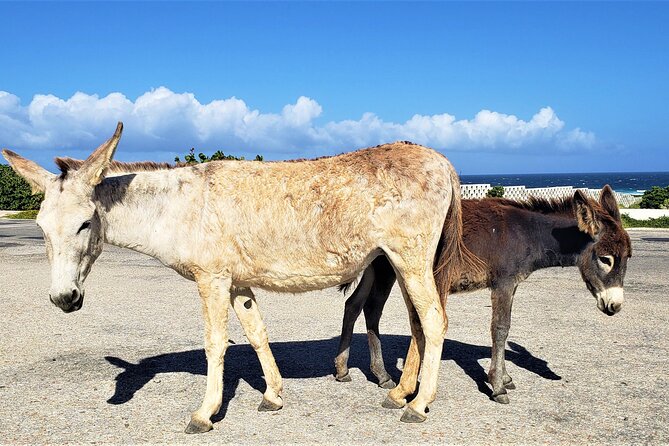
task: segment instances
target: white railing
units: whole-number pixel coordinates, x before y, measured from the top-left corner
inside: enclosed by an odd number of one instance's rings
[[[530,197],[546,198],[547,199],[564,197],[565,196],[572,196],[575,190],[572,186],[564,186],[540,188],[527,188],[524,186],[504,186],[504,197],[516,200],[524,200]],[[488,191],[492,188],[490,184],[462,184],[461,189],[462,197],[466,199],[473,199],[486,197]],[[615,192],[616,198],[619,204],[624,207],[628,207],[641,199],[631,194],[624,194]],[[589,195],[595,199],[599,199],[600,189],[592,189],[582,188],[581,191]]]

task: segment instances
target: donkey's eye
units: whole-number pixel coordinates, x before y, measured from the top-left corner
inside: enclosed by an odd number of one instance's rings
[[[84,230],[88,229],[89,228],[91,223],[90,220],[85,222],[81,225],[81,226],[77,232],[77,234]]]
[[[610,268],[613,266],[614,260],[612,256],[601,256],[597,259],[604,265],[605,265]]]

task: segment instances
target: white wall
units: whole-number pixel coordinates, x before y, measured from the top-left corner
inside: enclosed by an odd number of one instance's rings
[[[567,196],[572,196],[575,190],[572,186],[562,186],[542,188],[527,188],[524,186],[504,186],[505,192],[503,197],[518,200],[524,200],[530,197],[535,197],[549,199]],[[463,184],[461,187],[462,198],[469,199],[484,198],[491,187],[491,184]],[[616,192],[615,194],[619,205],[627,207],[641,199],[630,194],[621,194]],[[578,189],[595,199],[599,199],[600,189]]]

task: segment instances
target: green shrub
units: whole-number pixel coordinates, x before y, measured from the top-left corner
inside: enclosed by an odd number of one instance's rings
[[[5,218],[14,219],[36,219],[37,215],[39,211],[37,210],[27,210],[25,211],[21,211],[17,213],[13,214],[6,215]]]
[[[621,218],[623,223],[623,227],[628,228],[644,227],[649,228],[669,228],[669,216],[664,216],[657,218],[653,218],[645,220],[638,220],[631,217],[625,214],[621,214]]]
[[[504,187],[500,185],[496,186],[494,186],[490,189],[487,192],[486,196],[489,197],[498,198],[502,198],[504,195]]]
[[[195,149],[191,148],[188,154],[184,155],[184,164],[191,164],[204,163],[209,161],[226,160],[245,160],[245,157],[239,157],[232,155],[227,155],[223,152],[219,150],[215,152],[210,157],[205,155],[204,153],[199,153],[196,158],[195,153]],[[260,155],[256,155],[254,161],[262,161],[265,159]],[[181,163],[181,159],[178,156],[174,158],[176,163]]]
[[[43,194],[32,195],[31,188],[25,180],[15,173],[11,167],[7,165],[0,165],[0,209],[5,210],[23,210],[38,209],[43,198]]]
[[[668,208],[666,207],[669,203],[669,186],[663,188],[657,186],[653,186],[650,190],[646,190],[643,195],[640,204],[640,208],[649,209],[657,209]]]

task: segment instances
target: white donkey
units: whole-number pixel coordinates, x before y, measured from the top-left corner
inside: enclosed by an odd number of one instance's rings
[[[461,246],[460,187],[454,169],[445,157],[430,149],[402,141],[327,158],[293,162],[222,161],[175,169],[144,162],[127,166],[111,161],[123,130],[120,122],[114,135],[82,162],[57,158],[62,174],[56,175],[10,151],[2,152],[15,171],[29,182],[34,190],[46,193],[36,221],[44,233],[52,277],[50,300],[67,313],[80,309],[85,296],[82,285],[105,242],[151,255],[198,285],[205,321],[205,348],[208,365],[206,393],[201,407],[192,414],[186,433],[206,432],[212,428],[211,418],[221,407],[223,365],[227,342],[228,309],[231,304],[260,360],[267,384],[259,410],[279,410],[282,406],[282,380],[269,346],[265,327],[250,287],[294,293],[326,288],[352,281],[382,252],[394,266],[410,315],[412,339],[400,384],[390,391],[383,407],[399,408],[405,406],[407,396],[415,391],[419,366],[423,361],[423,376],[417,397],[407,405],[401,421],[418,422],[425,420],[426,406],[434,400],[443,341],[447,326],[439,294],[433,271],[438,242],[447,244],[446,255],[457,260]]]

